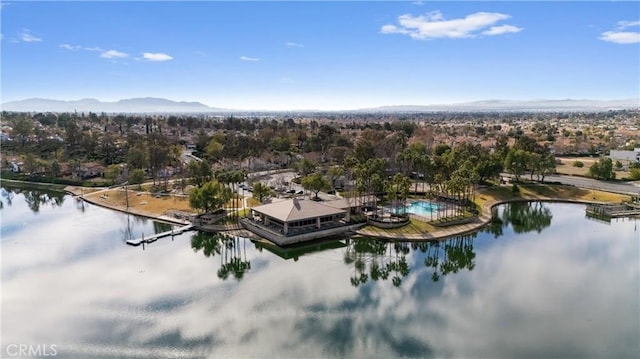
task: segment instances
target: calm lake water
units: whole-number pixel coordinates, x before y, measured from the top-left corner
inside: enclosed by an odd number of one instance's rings
[[[2,189],[1,222],[1,319],[2,357],[9,357],[21,343],[55,351],[59,358],[202,358],[219,357],[372,358],[410,357],[521,358],[640,358],[640,227],[639,221],[623,220],[607,223],[586,219],[583,205],[533,203],[499,207],[497,220],[483,232],[438,243],[388,243],[354,238],[284,251],[258,245],[247,239],[193,232],[161,239],[143,248],[126,246],[125,239],[171,228],[161,224],[78,202],[69,196],[35,191]]]

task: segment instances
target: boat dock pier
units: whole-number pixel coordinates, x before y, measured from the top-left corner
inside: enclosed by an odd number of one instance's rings
[[[126,243],[133,246],[137,246],[143,243],[150,243],[154,242],[158,239],[164,237],[182,234],[187,231],[193,230],[194,224],[190,224],[185,226],[184,226],[177,229],[173,229],[169,231],[158,233],[145,237],[144,235],[140,238],[127,240]]]
[[[608,204],[600,204],[588,205],[586,209],[587,216],[590,216],[598,218],[616,218],[625,217],[640,216],[640,205],[634,204],[625,203],[621,204],[614,205]]]

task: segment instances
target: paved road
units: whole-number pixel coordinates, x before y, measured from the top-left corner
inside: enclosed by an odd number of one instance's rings
[[[186,164],[194,160],[199,162],[202,161],[201,159],[197,157],[192,155],[192,150],[183,149],[182,153],[181,154],[181,161]]]
[[[563,184],[571,185],[582,188],[592,189],[625,194],[631,194],[636,195],[640,194],[640,186],[629,183],[615,182],[608,182],[587,178],[574,176],[560,175],[553,175],[545,177],[545,182],[559,182]]]

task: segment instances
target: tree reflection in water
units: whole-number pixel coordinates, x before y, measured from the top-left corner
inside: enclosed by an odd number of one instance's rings
[[[1,196],[6,199],[8,205],[11,206],[12,206],[13,203],[12,202],[14,195],[15,194],[11,191],[4,188],[1,188],[0,191]]]
[[[244,274],[251,269],[251,265],[246,256],[246,240],[248,239],[229,235],[222,233],[218,233],[196,232],[191,239],[191,245],[195,252],[202,250],[205,257],[220,257],[220,267],[217,272],[217,276],[221,279],[225,280],[232,277],[239,281],[243,278]]]
[[[462,269],[472,270],[475,265],[475,254],[473,250],[473,241],[475,234],[463,236],[458,236],[446,241],[418,242],[387,242],[370,238],[353,239],[348,240],[344,258],[345,264],[353,264],[354,272],[350,279],[353,286],[358,286],[370,280],[374,281],[391,279],[394,286],[400,286],[403,279],[409,274],[410,270],[406,257],[411,251],[419,251],[426,255],[424,262],[426,267],[433,269],[433,273],[431,277],[434,282],[438,281],[440,277],[452,273],[456,273]]]
[[[12,204],[12,200],[15,194],[22,194],[28,206],[34,213],[38,213],[40,209],[43,205],[49,204],[54,207],[62,206],[64,202],[66,194],[64,192],[60,191],[37,189],[26,189],[15,187],[11,187],[4,184],[1,190],[2,196],[7,199],[7,203],[10,207]]]
[[[154,233],[160,233],[169,231],[172,229],[173,225],[166,223],[161,222],[153,221]],[[146,222],[146,218],[142,217],[142,223]]]
[[[544,229],[550,226],[552,218],[552,212],[541,202],[517,202],[503,205],[501,216],[497,207],[492,210],[493,219],[487,227],[483,231],[493,234],[496,239],[503,235],[503,228],[511,225],[515,233],[521,234],[533,231],[539,233]]]
[[[444,241],[416,242],[391,242],[370,238],[355,238],[347,239],[343,258],[345,265],[354,266],[350,281],[353,286],[357,287],[370,281],[391,280],[394,286],[400,286],[411,270],[407,257],[412,251],[422,253],[424,265],[432,271],[431,278],[435,283],[444,276],[464,270],[472,271],[475,266],[475,256],[473,242],[478,233],[473,233],[468,235],[456,236]],[[221,233],[207,233],[199,232],[192,236],[191,245],[195,251],[202,251],[206,257],[219,256],[221,261],[218,277],[225,280],[232,277],[239,281],[250,268],[250,263],[246,258],[246,238],[232,236]],[[494,220],[483,230],[497,237],[503,236],[503,228],[511,225],[516,233],[535,231],[540,232],[551,224],[552,213],[542,202],[529,202],[527,203],[512,203],[501,206],[502,212],[498,212],[498,208],[494,208]],[[259,245],[255,245],[259,251],[263,248]]]
[[[431,278],[434,282],[439,281],[441,277],[452,273],[456,273],[464,269],[471,271],[475,266],[475,255],[473,243],[476,233],[465,235],[457,236],[445,241],[435,241],[419,243],[416,244],[417,248],[422,252],[426,254],[424,261],[424,265],[433,270]]]

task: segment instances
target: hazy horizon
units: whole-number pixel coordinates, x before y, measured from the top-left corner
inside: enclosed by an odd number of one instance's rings
[[[182,101],[178,102],[170,99],[145,97],[141,98],[122,99],[108,102],[93,98],[84,98],[76,100],[66,100],[35,98],[2,103],[2,110],[16,111],[58,112],[81,111],[108,112],[234,112],[356,112],[368,111],[399,112],[413,111],[421,112],[455,111],[546,111],[598,111],[612,109],[631,109],[640,108],[640,99],[617,99],[603,100],[581,99],[539,99],[527,101],[517,101],[505,99],[490,99],[461,103],[422,105],[384,105],[375,107],[334,110],[330,109],[271,109],[267,110],[256,108],[237,109],[222,107],[216,107],[194,101]]]

